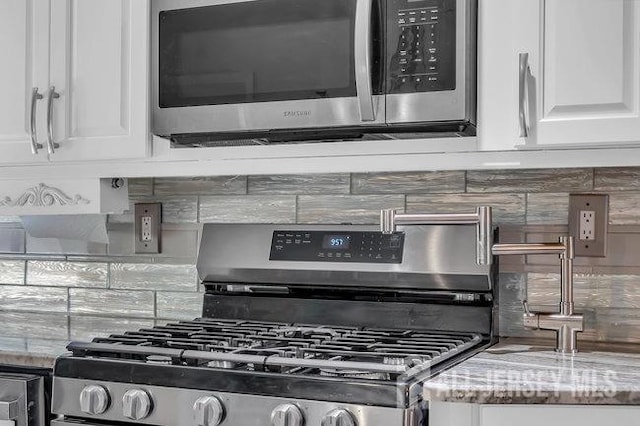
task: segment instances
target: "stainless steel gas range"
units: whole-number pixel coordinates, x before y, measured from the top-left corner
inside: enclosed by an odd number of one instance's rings
[[[491,344],[495,325],[496,264],[476,264],[477,234],[474,225],[397,226],[397,232],[382,234],[376,227],[343,225],[228,225],[208,224],[204,227],[197,268],[206,290],[201,318],[69,344],[69,354],[58,359],[54,371],[52,411],[62,417],[52,425],[113,425],[132,424],[197,426],[425,426],[428,406],[421,398],[423,381]]]

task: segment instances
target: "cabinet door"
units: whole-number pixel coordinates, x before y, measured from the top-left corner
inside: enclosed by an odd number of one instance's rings
[[[537,92],[539,116],[534,137],[537,145],[551,146],[574,144],[619,144],[640,143],[640,0],[543,0],[543,25],[541,32],[542,59],[537,70],[539,77]]]
[[[149,148],[148,107],[148,40],[149,4],[147,0],[116,0],[112,1],[84,0],[51,0],[51,74],[50,85],[60,97],[52,99],[52,116],[53,140],[58,146],[51,157],[51,161],[70,161],[104,159],[140,158],[146,156]]]
[[[526,55],[528,66],[535,67],[538,62],[539,52],[540,2],[529,0],[488,0],[479,2],[478,47],[478,139],[481,150],[509,150],[526,143],[527,139],[525,129],[530,130],[529,112],[533,98],[525,96],[534,83],[531,74],[520,71],[520,56]],[[524,122],[520,119],[524,113]]]
[[[0,163],[33,163],[47,161],[46,149],[39,149],[37,154],[33,154],[31,148],[31,102],[34,88],[38,88],[40,95],[46,88],[48,56],[47,44],[48,38],[46,33],[48,10],[46,1],[37,0],[1,0],[0,5],[0,49],[3,59],[0,69],[0,80],[2,84],[2,92],[0,96]],[[43,113],[44,99],[35,101],[34,124],[38,123],[38,112]],[[36,127],[36,137],[42,142],[43,134],[39,134]]]

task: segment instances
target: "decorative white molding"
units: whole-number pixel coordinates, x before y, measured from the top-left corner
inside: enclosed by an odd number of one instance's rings
[[[0,198],[0,206],[5,207],[22,207],[26,206],[45,207],[53,206],[57,204],[61,206],[71,205],[90,204],[91,201],[77,194],[73,198],[68,196],[65,192],[57,188],[48,186],[42,183],[38,185],[28,189],[21,195],[14,200],[8,196]]]

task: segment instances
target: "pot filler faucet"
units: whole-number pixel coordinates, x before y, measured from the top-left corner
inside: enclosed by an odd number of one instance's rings
[[[515,255],[558,254],[560,261],[560,275],[561,297],[559,308],[559,313],[539,313],[530,311],[526,300],[523,301],[524,312],[523,323],[526,328],[533,329],[554,330],[556,334],[556,351],[562,353],[577,353],[577,333],[584,330],[584,315],[574,313],[573,290],[573,269],[574,247],[573,237],[567,236],[560,237],[558,243],[493,243],[492,222],[492,214],[491,207],[483,206],[476,208],[476,213],[414,214],[399,214],[391,209],[381,211],[381,231],[387,234],[395,232],[396,226],[417,225],[476,225],[476,262],[480,265],[489,265],[492,261],[492,256]]]

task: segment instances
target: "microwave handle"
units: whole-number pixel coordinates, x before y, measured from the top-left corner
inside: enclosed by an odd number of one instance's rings
[[[361,119],[361,121],[375,121],[375,114],[373,102],[370,59],[371,51],[371,32],[372,0],[356,0],[356,6],[354,44],[354,55],[355,71],[356,89]]]

